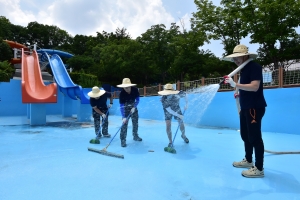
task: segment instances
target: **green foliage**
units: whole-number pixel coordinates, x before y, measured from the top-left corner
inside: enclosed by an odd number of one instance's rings
[[[250,43],[257,43],[261,45],[258,51],[260,63],[265,64],[274,63],[275,68],[277,68],[279,64],[291,59],[296,59],[297,55],[291,55],[291,49],[299,49],[299,43],[293,42],[293,38],[297,37],[296,29],[300,24],[300,0],[267,0],[263,1],[259,0],[223,0],[220,2],[220,6],[215,6],[210,0],[194,0],[198,10],[197,12],[193,14],[192,23],[192,29],[205,33],[206,35],[206,40],[213,39],[221,40],[225,51],[224,55],[232,54],[233,47],[240,43],[241,39],[250,36]]]
[[[11,60],[12,57],[13,59],[13,55],[12,50],[8,44],[2,40],[1,36],[0,38],[0,62],[3,61],[7,61]]]
[[[71,36],[65,31],[55,26],[44,25],[37,22],[30,22],[27,26],[26,30],[27,32],[27,39],[26,43],[31,45],[36,44],[40,48],[56,48],[61,49],[57,47],[63,46],[67,43],[71,42]]]
[[[15,70],[8,61],[3,61],[5,62],[0,62],[0,82],[9,82],[11,78],[12,78],[15,71]]]
[[[74,72],[70,73],[70,76],[73,82],[79,85],[84,88],[93,88],[91,87],[96,86],[100,85],[100,83],[97,78],[97,76],[90,74],[85,74],[84,71],[80,71],[82,72]]]
[[[73,39],[72,48],[75,55],[82,55],[88,50],[87,43],[89,41],[89,37],[88,36],[80,35],[75,35],[75,37]]]
[[[230,1],[228,0],[222,0],[219,7],[212,4],[212,2],[208,0],[194,0],[199,12],[193,13],[193,18],[191,19],[192,25],[192,29],[206,35],[206,42],[209,42],[210,39],[221,40],[224,47],[225,53],[222,55],[227,55],[232,52],[233,48],[238,44],[242,38],[247,36],[249,34],[245,28],[247,26],[247,22],[242,20],[242,4],[241,0]]]
[[[145,53],[142,48],[142,46],[139,42],[132,40],[124,39],[121,41],[116,40],[105,46],[101,46],[101,48],[95,48],[95,57],[97,53],[101,60],[97,66],[101,74],[98,74],[99,79],[108,83],[113,84],[117,83],[119,84],[124,77],[130,78],[137,83],[142,82],[144,83],[147,75],[151,76],[151,71],[150,74],[146,64],[146,58]]]
[[[67,60],[67,62],[66,62],[70,68],[74,69],[72,70],[77,72],[80,71],[82,69],[86,71],[95,64],[92,58],[93,57],[80,55],[79,56],[75,56]]]
[[[93,88],[91,87],[96,86],[100,85],[100,83],[97,78],[97,76],[89,74],[81,74],[80,77],[79,81],[79,85],[80,85],[84,88]]]
[[[286,48],[290,42],[293,38],[297,37],[296,28],[298,28],[300,24],[300,0],[267,0],[263,1],[257,0],[246,0],[244,9],[243,14],[243,20],[248,22],[247,28],[250,33],[251,43],[259,43],[260,45],[259,54],[261,62],[266,63],[274,63],[276,69],[278,67],[279,63],[291,58],[290,53]],[[295,45],[299,47],[299,43]]]
[[[11,33],[12,33],[10,37],[6,38],[13,41],[16,41],[21,44],[27,44],[28,42],[28,33],[26,27],[21,26],[19,25],[15,25],[13,23],[10,27],[10,29]]]
[[[178,33],[178,27],[174,27],[174,24],[171,28],[171,30],[167,30],[165,24],[157,24],[159,25],[154,25],[144,33],[143,32],[142,36],[137,38],[137,41],[141,43],[142,47],[143,55],[145,59],[146,71],[144,72],[152,72],[152,74],[156,80],[156,82],[166,82],[170,80],[169,73],[170,66],[173,60],[174,60],[175,52],[173,47],[171,47],[170,43],[175,35]]]
[[[172,41],[169,45],[172,49],[174,55],[172,55],[172,61],[170,65],[169,74],[171,75],[171,79],[168,81],[175,80],[179,80],[183,81],[187,78],[194,80],[201,78],[201,73],[203,73],[204,61],[204,57],[205,52],[199,50],[199,46],[203,45],[205,39],[199,35],[199,33],[192,30],[192,31],[180,33],[180,31],[177,35],[173,35]]]
[[[4,38],[5,39],[9,39],[7,38],[11,37],[12,33],[10,29],[11,25],[10,21],[6,18],[4,16],[0,16],[0,37]]]
[[[65,61],[74,70],[70,75],[76,83],[85,87],[91,87],[95,85],[99,85],[98,80],[113,85],[120,84],[123,78],[128,77],[139,86],[178,81],[187,81],[198,80],[202,77],[211,78],[219,77],[229,73],[236,68],[234,63],[222,61],[208,50],[201,50],[204,43],[212,40],[221,40],[220,48],[224,49],[224,55],[231,54],[234,47],[245,37],[250,37],[252,43],[257,43],[261,46],[258,51],[259,57],[258,61],[262,64],[274,63],[274,68],[281,66],[288,68],[292,60],[300,59],[300,37],[296,31],[300,24],[300,1],[296,0],[220,0],[220,6],[216,6],[209,0],[194,0],[198,11],[193,14],[191,29],[184,26],[184,21],[180,19],[181,27],[173,22],[168,30],[164,24],[153,25],[139,37],[132,39],[125,28],[117,28],[115,32],[97,32],[96,36],[75,35],[74,37],[55,26],[44,25],[37,22],[31,22],[25,27],[12,24],[4,17],[0,16],[0,37],[23,44],[31,45],[35,43],[42,48],[58,49],[77,55]],[[12,58],[11,51],[0,43],[0,61]]]

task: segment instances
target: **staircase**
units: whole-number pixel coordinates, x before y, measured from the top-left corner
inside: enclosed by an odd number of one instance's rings
[[[22,77],[21,70],[22,72],[21,68],[21,64],[14,64],[15,69],[15,73],[13,79],[21,79]],[[43,81],[49,82],[53,82],[53,76],[47,72],[46,71],[42,71],[42,77]]]

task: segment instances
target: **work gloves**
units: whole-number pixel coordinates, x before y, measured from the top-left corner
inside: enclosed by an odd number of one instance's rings
[[[224,82],[228,84],[230,84],[231,87],[236,87],[236,83],[234,82],[232,78],[226,75],[225,77],[224,75],[225,81]]]

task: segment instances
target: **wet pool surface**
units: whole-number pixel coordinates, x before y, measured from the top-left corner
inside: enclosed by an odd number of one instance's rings
[[[243,169],[232,167],[232,161],[239,161],[244,157],[243,144],[240,138],[238,130],[186,126],[186,134],[191,143],[185,144],[178,132],[174,145],[177,153],[171,154],[163,151],[168,143],[164,121],[140,119],[139,124],[139,134],[143,141],[139,142],[133,141],[130,122],[128,129],[126,149],[121,147],[118,131],[122,122],[120,116],[109,116],[109,133],[116,136],[106,151],[124,155],[124,159],[115,158],[88,151],[88,147],[102,150],[113,138],[102,138],[100,144],[90,144],[89,141],[95,137],[93,123],[78,123],[75,118],[62,119],[58,116],[47,116],[47,124],[43,126],[29,126],[26,117],[0,117],[0,200],[26,199],[31,200],[77,199],[138,200],[166,200],[231,199],[300,199],[300,154],[277,155],[265,153],[265,178],[246,178],[240,175]],[[263,137],[265,145],[265,149],[275,151],[300,151],[300,135],[264,132]],[[173,121],[172,125],[173,135],[177,127],[177,123]]]

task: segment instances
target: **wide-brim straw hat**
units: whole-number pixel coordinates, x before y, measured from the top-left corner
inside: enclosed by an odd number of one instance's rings
[[[252,53],[248,52],[248,47],[245,46],[245,45],[239,44],[241,45],[238,45],[234,48],[233,53],[234,54],[231,54],[222,58],[222,60],[234,62],[233,59],[233,58],[238,57],[245,56],[249,55],[248,56],[251,58],[255,59],[257,56],[257,54],[256,53]]]
[[[128,78],[124,78],[122,82],[122,84],[118,85],[117,86],[117,87],[124,88],[134,86],[136,86],[136,84],[132,84],[130,79]]]
[[[180,92],[178,90],[174,90],[173,85],[171,84],[167,84],[164,86],[164,90],[163,91],[159,91],[158,94],[161,95],[166,95],[177,94]]]
[[[104,90],[100,90],[99,87],[95,86],[92,88],[92,91],[88,93],[88,96],[94,98],[102,96],[104,94],[105,94],[106,91]]]

